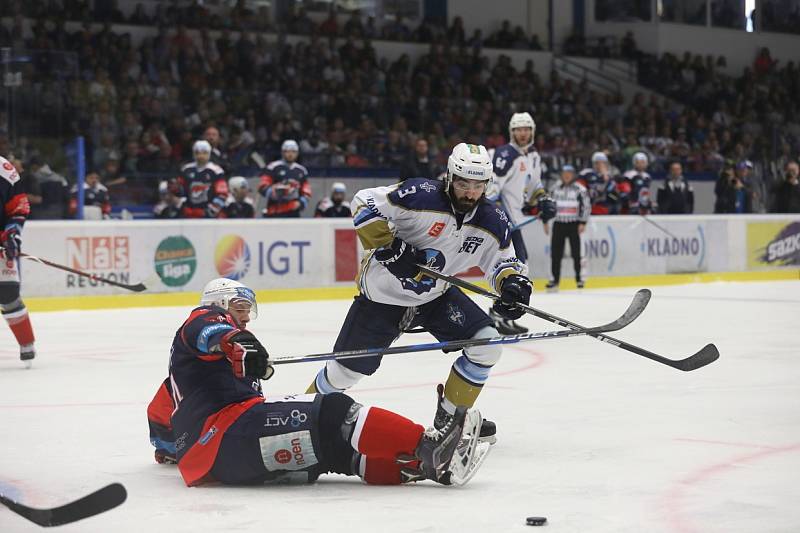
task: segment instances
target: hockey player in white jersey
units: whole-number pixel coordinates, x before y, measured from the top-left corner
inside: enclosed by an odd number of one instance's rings
[[[523,208],[527,206],[536,207],[539,212],[538,216],[544,224],[556,215],[556,204],[548,195],[541,181],[542,167],[541,157],[533,146],[536,124],[528,112],[513,114],[509,122],[509,143],[501,146],[495,150],[493,158],[493,168],[494,178],[486,193],[488,199],[500,205],[508,217],[513,228],[523,222]],[[498,315],[490,310],[490,316],[501,334],[515,334],[527,332],[526,328],[513,321]],[[512,233],[512,239],[517,255],[522,262],[527,262],[528,255],[520,229],[514,229]]]
[[[396,185],[360,190],[353,199],[354,225],[366,253],[357,280],[359,292],[348,313],[334,347],[335,351],[388,346],[406,330],[421,326],[441,341],[491,337],[499,335],[491,319],[459,289],[420,274],[417,264],[423,264],[445,274],[454,275],[477,265],[483,270],[489,283],[502,296],[493,309],[502,317],[518,319],[524,313],[515,303],[529,304],[532,289],[525,264],[516,257],[507,215],[485,198],[485,191],[492,178],[492,164],[484,146],[461,143],[452,150],[445,180],[410,179]],[[434,427],[443,427],[459,406],[472,407],[501,353],[501,346],[468,347],[454,362],[445,385],[438,388],[439,397]],[[329,361],[319,372],[308,392],[332,393],[346,390],[377,370],[381,361],[380,356]],[[480,436],[484,442],[495,442],[494,423],[484,421]]]

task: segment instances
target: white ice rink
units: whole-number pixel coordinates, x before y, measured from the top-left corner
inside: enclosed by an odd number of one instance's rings
[[[110,512],[58,529],[65,532],[186,532],[219,531],[288,532],[525,532],[525,516],[546,515],[550,532],[800,532],[800,281],[655,287],[649,307],[633,325],[613,335],[674,358],[683,357],[714,341],[722,357],[711,366],[686,374],[587,337],[524,343],[507,348],[477,404],[487,418],[497,421],[499,442],[471,484],[457,490],[428,483],[397,487],[370,487],[353,478],[326,476],[313,486],[238,488],[217,486],[186,489],[175,468],[153,463],[144,409],[165,374],[171,337],[190,309],[168,308],[42,313],[33,314],[39,352],[33,370],[22,370],[11,332],[0,326],[0,490],[36,507],[58,506],[116,480],[126,485],[128,502]],[[435,384],[446,377],[453,354],[427,353],[387,357],[380,371],[351,392],[358,402],[388,407],[427,425],[433,419]],[[261,305],[259,318],[251,327],[275,356],[329,351],[349,304],[348,300]],[[626,308],[634,288],[534,295],[533,305],[586,325],[597,325],[615,318]],[[320,365],[283,365],[266,387],[271,394],[304,391]],[[0,530],[4,533],[41,529],[0,506]],[[523,323],[540,332],[553,325],[527,316]],[[406,335],[401,344],[422,342],[428,335]]]

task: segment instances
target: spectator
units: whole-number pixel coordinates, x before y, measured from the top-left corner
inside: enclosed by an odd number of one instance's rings
[[[739,213],[751,213],[753,194],[745,180],[744,170],[740,170],[739,167],[746,169],[749,162],[741,162],[734,167],[729,160],[725,165],[716,183],[715,188],[716,201],[715,202],[714,213],[728,214]]]
[[[346,187],[344,183],[340,182],[336,182],[332,184],[331,192],[331,196],[322,199],[317,205],[314,216],[318,218],[322,217],[327,218],[351,217],[352,215],[349,204],[345,202],[346,196]]]
[[[669,174],[665,182],[657,192],[657,201],[659,213],[664,214],[691,214],[694,210],[694,193],[692,188],[684,179],[682,166],[680,162],[675,161],[669,165]]]
[[[435,179],[438,174],[437,170],[433,162],[429,156],[427,139],[422,138],[418,138],[415,143],[414,150],[401,167],[399,179],[402,180],[419,177],[429,179]]]
[[[90,171],[85,177],[83,186],[84,194],[84,207],[91,207],[96,209],[96,214],[89,210],[84,210],[84,218],[91,219],[101,218],[106,219],[110,218],[111,206],[108,190],[100,181],[100,175],[95,171]],[[70,216],[75,217],[78,211],[78,190],[76,184],[71,189],[71,197],[69,205],[69,212]]]
[[[181,218],[183,214],[183,209],[186,199],[182,194],[182,189],[176,177],[171,179],[159,182],[159,201],[154,208],[154,217],[160,219],[174,219]]]
[[[800,167],[796,161],[791,161],[786,164],[784,179],[773,187],[772,192],[772,207],[770,211],[774,213],[800,213]]]
[[[622,57],[629,59],[635,59],[639,56],[639,51],[634,37],[632,32],[628,31],[623,38],[620,45],[620,53]]]
[[[259,191],[266,199],[265,218],[287,218],[300,217],[301,212],[305,209],[312,194],[311,186],[308,180],[308,172],[306,168],[297,162],[299,154],[299,147],[296,141],[288,139],[281,144],[282,159],[270,162],[260,180]]]
[[[223,168],[227,172],[230,167],[230,162],[224,150],[219,129],[215,126],[208,126],[204,132],[203,137],[211,146],[211,161]]]
[[[250,187],[247,179],[240,176],[234,176],[228,182],[228,188],[230,192],[223,210],[223,218],[240,218],[251,219],[255,217],[255,208],[254,203],[250,195]]]
[[[32,208],[31,218],[38,219],[66,219],[70,195],[68,183],[64,177],[54,171],[37,156],[33,156],[27,166],[32,178],[39,183],[42,201],[38,206]]]

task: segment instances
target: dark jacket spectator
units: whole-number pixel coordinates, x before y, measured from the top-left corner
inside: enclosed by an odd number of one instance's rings
[[[748,213],[752,213],[752,204],[753,194],[751,189],[742,176],[728,165],[721,173],[716,183],[715,187],[716,203],[715,201],[714,213],[725,214]],[[750,162],[743,162],[738,165],[745,165]]]
[[[800,213],[800,167],[796,161],[790,161],[786,166],[786,173],[784,179],[773,187],[772,192],[772,205],[771,212],[776,213]]]
[[[27,165],[30,172],[39,185],[42,200],[40,205],[33,207],[30,219],[66,219],[68,205],[70,197],[68,182],[64,177],[54,171],[37,157],[33,157]]]
[[[694,207],[694,195],[693,190],[689,184],[684,180],[682,173],[682,165],[677,162],[671,164],[670,168],[670,172],[665,182],[657,192],[657,202],[660,214],[689,214],[693,213]]]
[[[84,185],[84,207],[94,207],[99,209],[99,216],[106,219],[110,217],[111,205],[108,190],[100,181],[99,173],[92,171],[85,176]],[[71,190],[71,197],[69,205],[69,212],[70,216],[75,217],[77,213],[78,203],[78,194],[77,185],[74,185]],[[86,216],[85,212],[85,218],[93,218],[92,215]]]
[[[418,177],[433,179],[437,177],[436,167],[429,156],[428,147],[428,142],[421,138],[416,141],[414,151],[402,165],[400,173],[400,181]]]

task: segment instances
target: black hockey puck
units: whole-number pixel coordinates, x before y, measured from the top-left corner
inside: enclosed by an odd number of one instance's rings
[[[526,524],[530,526],[540,526],[544,525],[547,521],[547,517],[539,517],[534,516],[530,517],[526,517]]]

